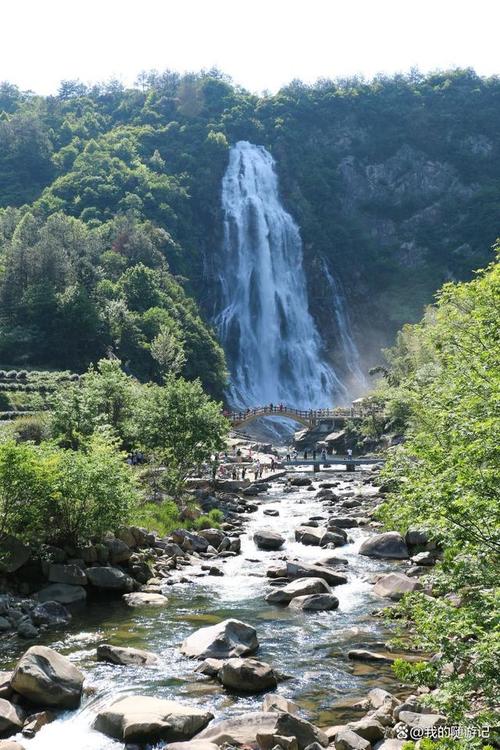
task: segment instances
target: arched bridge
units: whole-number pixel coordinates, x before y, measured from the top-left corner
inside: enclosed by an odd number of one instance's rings
[[[226,413],[226,416],[235,428],[248,424],[261,417],[276,416],[289,418],[309,428],[317,424],[320,419],[329,418],[350,417],[354,416],[354,410],[349,408],[316,409],[302,410],[281,404],[279,405],[270,405],[252,408],[248,408],[237,411]]]

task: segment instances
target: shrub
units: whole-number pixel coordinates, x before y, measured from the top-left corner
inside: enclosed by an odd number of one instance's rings
[[[38,445],[44,440],[48,439],[49,431],[48,419],[46,415],[40,414],[19,417],[14,423],[12,431],[14,439],[18,442],[32,442]]]

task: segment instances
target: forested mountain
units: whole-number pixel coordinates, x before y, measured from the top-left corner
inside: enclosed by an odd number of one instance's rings
[[[187,376],[200,374],[210,391],[220,396],[225,376],[223,355],[209,327],[217,296],[217,260],[221,245],[221,184],[230,145],[241,139],[264,145],[276,159],[284,201],[302,229],[311,310],[334,361],[336,335],[324,270],[326,266],[345,289],[357,343],[369,362],[402,324],[419,318],[423,308],[444,280],[465,278],[489,260],[488,249],[497,237],[500,200],[500,79],[482,79],[469,69],[422,76],[417,73],[365,82],[361,80],[321,81],[310,87],[296,81],[275,94],[258,97],[241,89],[216,72],[180,76],[172,72],[144,74],[133,89],[114,82],[89,88],[77,82],[63,82],[57,96],[41,97],[4,83],[0,89],[0,206],[1,276],[0,287],[0,359],[9,363],[62,366],[81,370],[111,347],[141,377],[155,377],[174,360]]]

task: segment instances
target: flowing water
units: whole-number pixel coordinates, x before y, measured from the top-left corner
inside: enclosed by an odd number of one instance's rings
[[[312,721],[322,726],[338,723],[349,700],[362,697],[374,684],[394,688],[390,667],[349,662],[346,656],[348,648],[374,644],[387,636],[380,621],[370,613],[382,603],[373,594],[368,579],[374,572],[387,569],[387,564],[356,554],[360,544],[368,532],[360,528],[350,530],[352,542],[338,550],[338,555],[348,558],[348,584],[333,589],[340,602],[339,610],[322,613],[303,613],[265,603],[264,596],[271,589],[264,573],[271,562],[285,556],[316,561],[326,552],[294,541],[294,529],[311,516],[328,516],[315,494],[304,489],[292,494],[283,493],[283,484],[275,482],[257,511],[250,516],[242,540],[242,554],[223,562],[224,577],[196,577],[196,570],[185,569],[192,583],[164,587],[170,602],[164,609],[130,609],[118,600],[96,602],[75,612],[72,626],[64,634],[45,634],[44,642],[70,657],[86,674],[87,694],[80,709],[66,714],[41,730],[33,740],[21,740],[28,750],[50,750],[68,748],[75,750],[106,750],[123,746],[90,729],[96,710],[122,694],[146,694],[181,700],[210,708],[217,717],[257,709],[263,696],[231,695],[209,679],[194,674],[196,663],[181,655],[177,645],[195,629],[233,616],[255,626],[261,646],[257,656],[292,677],[279,685],[278,692],[296,701]],[[95,661],[95,647],[102,642],[148,649],[160,655],[159,665],[146,667],[122,667]],[[252,540],[254,531],[264,525],[273,527],[286,537],[286,544],[280,552],[258,551]],[[0,661],[6,669],[27,648],[25,643],[16,641],[0,645]],[[264,508],[277,508],[281,515],[272,518],[263,514]],[[371,488],[360,484],[355,492],[369,492]]]
[[[320,408],[339,398],[345,399],[346,391],[333,369],[324,359],[320,336],[310,313],[303,262],[303,249],[298,227],[281,203],[274,160],[264,147],[240,140],[230,151],[229,164],[222,183],[222,203],[224,215],[224,243],[221,261],[221,311],[216,319],[216,325],[227,355],[231,374],[229,401],[237,408],[284,401],[298,408]]]

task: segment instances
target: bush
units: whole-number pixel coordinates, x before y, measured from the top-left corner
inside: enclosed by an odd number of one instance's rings
[[[138,496],[133,473],[125,462],[108,434],[96,435],[78,452],[58,448],[48,443],[38,446],[31,443],[17,443],[10,441],[0,445],[0,534],[12,534],[35,546],[45,543],[78,545],[102,537],[108,530],[112,531],[129,520]]]
[[[12,427],[13,436],[16,442],[32,442],[38,445],[49,437],[49,431],[48,416],[41,414],[19,417],[14,423]]]

